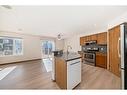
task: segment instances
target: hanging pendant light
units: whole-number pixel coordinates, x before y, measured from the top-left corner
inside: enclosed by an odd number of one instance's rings
[[[64,36],[62,34],[58,34],[57,37],[58,40],[62,40],[62,36]]]

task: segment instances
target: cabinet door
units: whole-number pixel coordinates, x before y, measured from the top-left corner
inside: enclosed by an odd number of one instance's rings
[[[61,89],[66,89],[67,87],[67,67],[65,61],[61,59],[56,57],[55,60],[55,74],[56,82]]]
[[[96,66],[104,68],[107,68],[107,55],[105,54],[100,53],[96,53]]]
[[[86,43],[88,40],[88,36],[85,36],[84,38]]]
[[[107,44],[107,32],[103,32],[105,33],[101,33],[97,34],[97,43],[100,44]]]
[[[84,45],[87,41],[87,36],[84,36]]]
[[[80,45],[83,45],[84,43],[84,37],[80,37]]]
[[[95,34],[93,35],[91,35],[91,39],[92,41],[97,40],[97,35]]]
[[[87,37],[88,41],[91,41],[91,36],[89,36]]]
[[[109,68],[111,72],[118,76],[120,76],[120,63],[119,50],[118,51],[119,47],[119,43],[120,44],[119,40],[120,34],[120,26],[114,28],[110,30],[109,31]]]
[[[86,42],[90,41],[90,37],[89,36],[85,36]]]

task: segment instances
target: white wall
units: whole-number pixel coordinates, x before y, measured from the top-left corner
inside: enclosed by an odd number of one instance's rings
[[[5,32],[1,31],[0,32],[0,36],[16,37],[24,38],[23,39],[23,55],[16,56],[12,56],[0,57],[0,64],[10,63],[14,62],[23,61],[29,60],[40,59],[44,56],[41,54],[41,44],[42,40],[51,40],[55,42],[56,48],[57,49],[64,49],[64,40],[62,40],[58,41],[57,39],[49,37],[37,36],[26,34],[18,33],[3,31]]]
[[[80,40],[78,39],[80,39],[79,35],[74,35],[74,36],[67,39],[65,39],[65,45],[64,48],[66,52],[67,50],[67,46],[69,45],[73,48],[68,50],[70,51],[75,52],[76,52],[80,50],[81,49],[80,44]]]
[[[120,16],[116,18],[109,22],[107,28],[109,29],[122,23],[127,22],[127,13],[123,14]]]
[[[0,57],[0,64],[7,63],[15,62],[20,61],[31,60],[36,59],[40,59],[41,57],[41,51],[40,53],[41,49],[41,42],[40,37],[36,36],[33,36],[20,34],[9,32],[0,32],[0,36],[4,36],[15,37],[19,37],[23,38],[23,55],[16,56],[12,56]]]

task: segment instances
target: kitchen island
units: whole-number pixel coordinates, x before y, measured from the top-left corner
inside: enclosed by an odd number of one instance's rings
[[[62,53],[64,54],[55,56],[55,77],[57,85],[62,89],[72,89],[76,86],[81,82],[81,58],[80,54],[76,53],[72,53],[66,54],[68,53]]]

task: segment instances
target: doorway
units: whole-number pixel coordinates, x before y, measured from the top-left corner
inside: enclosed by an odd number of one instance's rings
[[[53,69],[53,64],[54,58],[52,52],[53,51],[55,50],[55,42],[53,41],[46,40],[42,41],[42,58],[45,68],[47,72],[51,72]]]
[[[53,57],[52,56],[52,51],[55,50],[55,42],[53,41],[45,40],[43,41],[42,42],[42,58],[46,58],[45,59]]]

